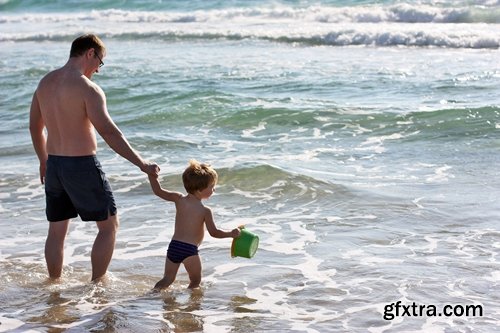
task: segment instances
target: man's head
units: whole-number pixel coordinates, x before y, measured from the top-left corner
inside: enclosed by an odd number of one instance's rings
[[[85,34],[74,40],[71,46],[70,56],[70,60],[78,61],[81,72],[88,78],[91,79],[93,74],[99,72],[99,68],[103,66],[104,64],[102,59],[106,56],[106,49],[104,44],[96,35],[90,34]]]
[[[81,36],[74,40],[71,46],[70,57],[77,57],[85,54],[88,50],[93,49],[98,53],[98,57],[103,58],[106,50],[104,43],[97,36],[93,34],[86,34]]]

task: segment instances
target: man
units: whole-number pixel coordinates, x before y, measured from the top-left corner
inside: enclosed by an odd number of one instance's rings
[[[119,222],[112,191],[96,157],[97,144],[95,130],[99,133],[105,141],[113,150],[148,174],[157,174],[160,168],[155,164],[144,161],[131,147],[108,113],[105,94],[99,86],[91,81],[92,75],[99,72],[106,54],[105,46],[97,36],[89,34],[78,37],[72,42],[69,60],[64,66],[49,73],[41,80],[33,97],[30,112],[30,131],[34,148],[40,162],[40,181],[45,185],[47,218],[50,222],[45,247],[45,256],[50,279],[56,279],[61,276],[63,261],[64,243],[70,219],[79,215],[83,221],[96,221],[98,232],[91,252],[92,272],[92,281],[98,280],[105,275],[113,254],[116,233]]]

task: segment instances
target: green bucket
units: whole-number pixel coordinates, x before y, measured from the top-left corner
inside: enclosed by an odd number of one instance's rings
[[[241,232],[239,237],[234,239],[233,240],[231,248],[231,257],[239,257],[252,258],[255,254],[258,248],[259,240],[258,236],[243,228],[241,228]]]

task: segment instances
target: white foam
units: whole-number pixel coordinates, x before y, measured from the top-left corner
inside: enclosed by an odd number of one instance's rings
[[[117,23],[181,23],[235,21],[255,22],[270,21],[298,21],[324,24],[329,23],[347,23],[351,22],[366,23],[376,23],[387,22],[398,23],[402,22],[409,23],[467,23],[475,20],[479,23],[482,18],[499,24],[500,17],[486,7],[481,11],[479,6],[474,12],[470,7],[442,7],[419,4],[402,3],[393,5],[375,5],[344,7],[326,6],[291,7],[283,6],[242,8],[234,8],[207,10],[198,10],[190,12],[160,11],[129,11],[118,9],[99,10],[69,14],[62,13],[9,15],[1,17],[0,22],[4,23],[21,22],[31,22],[35,23],[68,21],[72,18],[77,21],[111,20]],[[495,3],[489,6],[495,7]],[[487,13],[491,16],[483,15]]]
[[[11,316],[15,316],[20,314],[24,310],[20,310],[13,313],[0,313],[0,332],[9,332],[18,328],[26,324],[22,321],[14,318],[9,317]],[[32,332],[36,332],[38,331],[32,330],[28,330],[24,331],[23,329],[23,332],[32,333]]]
[[[248,138],[255,137],[254,133],[262,131],[266,129],[267,122],[259,122],[259,124],[255,127],[251,129],[243,130],[242,133],[242,137],[244,138]]]
[[[425,207],[424,206],[420,204],[420,201],[425,198],[421,197],[418,197],[420,198],[417,198],[413,200],[412,199],[412,203],[414,203],[415,204],[417,208],[421,209]]]
[[[433,175],[427,177],[426,180],[428,182],[435,182],[439,183],[448,181],[450,178],[454,178],[455,176],[447,171],[451,169],[452,169],[452,167],[447,165],[445,165],[435,169]]]
[[[35,199],[40,197],[44,195],[44,187],[40,184],[40,180],[38,178],[34,179],[30,179],[25,186],[19,187],[15,190],[16,195],[19,199],[28,200]]]
[[[488,276],[484,277],[484,279],[488,281],[495,282],[496,284],[500,284],[500,271],[494,271]]]
[[[102,34],[118,37],[141,38],[161,37],[192,38],[251,38],[330,45],[431,46],[462,48],[499,48],[500,38],[493,24],[476,24],[483,18],[494,23],[500,22],[500,17],[487,9],[477,15],[481,10],[472,11],[467,8],[442,8],[420,5],[401,4],[392,6],[366,6],[344,7],[313,6],[305,8],[282,7],[241,9],[237,8],[221,10],[195,11],[191,13],[126,11],[122,10],[106,10],[66,14],[58,13],[16,14],[0,17],[8,32],[0,32],[0,41],[33,40],[56,39],[73,36],[87,26],[91,28],[98,25]]]
[[[361,145],[363,146],[366,145],[378,144],[382,144],[384,141],[389,140],[397,140],[405,137],[402,134],[398,133],[394,133],[390,135],[378,136],[373,136],[364,141]]]
[[[424,239],[429,243],[427,248],[424,248],[425,252],[428,253],[434,253],[434,252],[437,248],[438,243],[438,239],[436,239],[430,236],[425,236]]]

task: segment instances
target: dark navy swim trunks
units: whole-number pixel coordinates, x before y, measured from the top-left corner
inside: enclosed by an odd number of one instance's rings
[[[70,157],[49,155],[48,157],[45,181],[46,205],[46,213],[48,221],[53,222],[60,221],[76,217],[78,214],[83,221],[102,221],[107,219],[111,215],[116,215],[116,206],[110,185],[95,155],[87,156]]]
[[[198,247],[195,245],[180,241],[176,240],[171,240],[167,252],[167,258],[173,262],[178,264],[185,260],[186,258],[194,255],[198,255]]]

